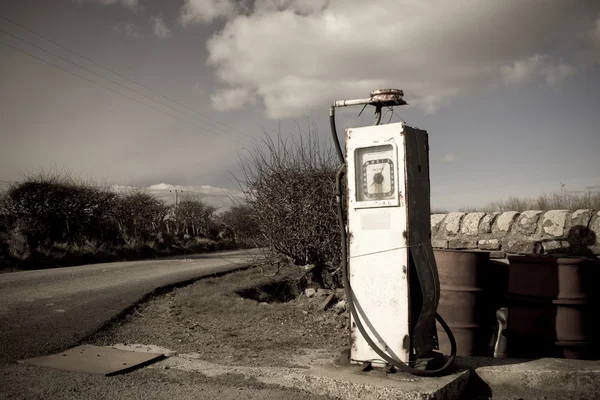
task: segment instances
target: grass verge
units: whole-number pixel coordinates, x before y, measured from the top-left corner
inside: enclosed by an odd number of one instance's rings
[[[298,267],[283,267],[276,276],[269,276],[257,267],[235,272],[216,278],[207,278],[141,304],[131,313],[91,338],[92,343],[103,345],[122,343],[151,344],[184,353],[195,353],[198,358],[223,365],[254,366],[306,366],[315,360],[334,359],[348,345],[348,317],[342,302],[333,301],[324,311],[321,307],[331,291],[319,290],[309,297],[302,289],[303,285],[298,278]],[[240,293],[245,295],[266,290],[264,298],[257,300],[242,297]],[[301,293],[296,296],[287,297],[281,293]]]

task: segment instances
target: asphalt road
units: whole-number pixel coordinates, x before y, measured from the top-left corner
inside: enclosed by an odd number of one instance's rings
[[[21,359],[43,355],[65,349],[76,344],[82,339],[94,333],[106,323],[156,289],[162,287],[236,269],[250,265],[257,251],[241,250],[155,260],[99,264],[53,269],[0,274],[0,362],[13,362]]]

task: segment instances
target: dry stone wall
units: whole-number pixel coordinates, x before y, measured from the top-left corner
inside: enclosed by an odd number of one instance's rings
[[[499,212],[495,213],[473,212],[469,213],[457,212],[431,215],[431,227],[432,247],[440,249],[473,250],[491,251],[491,258],[504,258],[508,254],[558,254],[600,257],[600,212],[596,210],[558,210],[542,211],[530,210],[522,212]]]

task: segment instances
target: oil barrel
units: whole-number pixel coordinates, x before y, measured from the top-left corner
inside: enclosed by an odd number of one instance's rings
[[[552,357],[578,359],[598,359],[600,324],[598,324],[600,297],[594,288],[600,277],[600,262],[584,258],[546,255],[509,256],[508,307],[508,315],[506,335],[509,357],[527,358]]]
[[[447,323],[451,329],[457,343],[457,356],[490,356],[492,349],[492,338],[494,334],[494,328],[496,305],[491,287],[492,283],[492,271],[489,266],[489,252],[473,251],[443,250],[435,249],[434,253],[440,281],[440,298],[437,311]],[[437,324],[439,350],[445,354],[450,354],[450,345],[447,337],[441,326]]]

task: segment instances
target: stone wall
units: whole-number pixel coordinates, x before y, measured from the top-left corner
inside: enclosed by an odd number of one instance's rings
[[[492,213],[474,212],[470,213],[458,212],[431,215],[432,239],[432,247],[440,249],[477,250],[491,251],[491,258],[504,258],[508,254],[562,254],[571,255],[600,256],[600,212],[593,210],[561,210],[539,211],[532,210],[521,212],[504,212]]]

